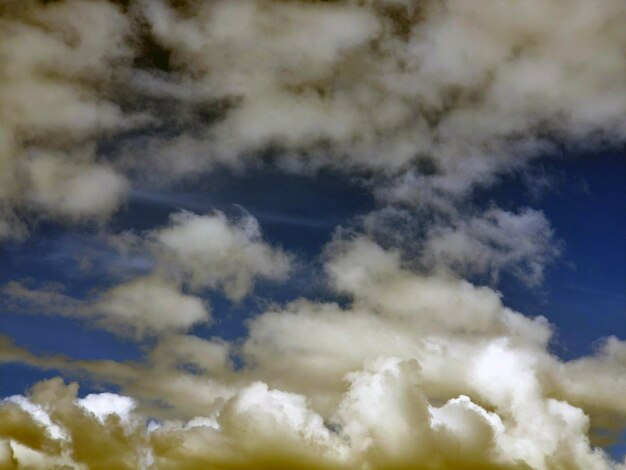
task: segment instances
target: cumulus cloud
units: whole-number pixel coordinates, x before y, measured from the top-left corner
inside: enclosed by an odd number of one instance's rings
[[[75,401],[78,405],[88,412],[96,416],[101,422],[105,422],[107,418],[112,415],[119,417],[121,421],[129,421],[131,413],[136,406],[136,404],[132,398],[110,393],[101,393],[97,394],[91,394]]]
[[[418,275],[401,267],[400,252],[384,249],[366,238],[360,237],[352,241],[340,242],[330,248],[334,251],[325,267],[335,288],[352,296],[356,306],[362,306],[376,310],[382,315],[408,318],[422,323],[424,329],[441,328],[445,331],[478,332],[496,332],[502,325],[503,320],[530,340],[542,344],[548,340],[549,330],[544,320],[538,317],[534,327],[529,324],[525,326],[522,317],[505,308],[497,292],[485,287],[477,287],[466,281],[450,276],[430,276]],[[512,320],[519,317],[520,321]]]
[[[3,421],[2,437],[4,443],[9,442],[8,452],[3,455],[4,460],[0,462],[8,468],[47,469],[68,467],[73,468],[145,468],[146,456],[137,444],[141,442],[142,432],[124,422],[117,405],[127,398],[108,394],[77,399],[76,395],[78,388],[76,384],[65,385],[59,378],[34,385],[28,398],[18,397],[2,407]],[[95,401],[100,402],[95,414],[93,410]],[[61,434],[55,433],[56,428],[61,429]],[[24,430],[29,430],[30,434],[25,434]]]
[[[609,337],[602,341],[594,356],[581,358],[566,364],[563,368],[564,375],[563,380],[554,385],[568,392],[571,396],[573,402],[585,406],[600,409],[618,409],[622,414],[626,414],[626,400],[623,394],[619,392],[626,384],[626,342],[614,337]]]
[[[216,414],[187,421],[172,420],[146,425],[133,410],[135,402],[127,397],[106,393],[76,399],[77,385],[64,386],[58,379],[37,384],[28,398],[15,396],[0,406],[6,424],[0,427],[7,451],[4,460],[28,467],[29,462],[60,462],[96,466],[117,464],[124,468],[185,468],[196,466],[214,468],[416,468],[471,469],[475,468],[516,469],[530,468],[615,469],[623,467],[611,462],[601,451],[591,448],[586,433],[590,421],[583,411],[561,400],[543,395],[541,374],[537,373],[535,357],[500,340],[486,344],[468,364],[468,379],[474,383],[473,399],[463,394],[434,404],[426,393],[419,360],[389,356],[370,360],[344,377],[347,385],[334,411],[325,419],[301,393],[279,391],[258,380],[245,385],[219,406]],[[93,447],[87,431],[98,434],[98,441],[111,455]]]
[[[235,223],[229,222],[221,212],[200,216],[184,212],[171,217],[170,226],[152,232],[151,237],[156,245],[154,249],[157,257],[180,271],[184,280],[192,287],[221,288],[230,299],[237,301],[242,299],[253,287],[256,278],[278,281],[286,279],[291,267],[291,257],[280,249],[273,248],[262,240],[259,225],[254,217],[247,215]]]
[[[480,214],[471,204],[472,188],[494,184],[502,174],[522,168],[557,142],[587,145],[623,142],[626,137],[625,7],[623,0],[529,0],[525,2],[380,0],[318,2],[306,0],[177,1],[7,0],[0,5],[0,240],[23,238],[37,219],[66,223],[107,222],[138,180],[171,184],[221,165],[244,170],[267,161],[283,171],[307,172],[325,167],[356,177],[375,195],[378,212],[363,217],[363,234],[339,235],[325,248],[323,260],[328,289],[337,301],[302,298],[269,307],[247,323],[248,335],[233,341],[189,335],[194,326],[212,319],[205,291],[218,291],[235,303],[251,293],[258,281],[287,282],[295,258],[264,239],[252,215],[231,221],[222,213],[172,215],[166,226],[110,236],[112,244],[150,259],[151,272],[78,296],[62,285],[11,281],[2,288],[4,310],[65,316],[141,341],[143,356],[133,361],[84,360],[34,353],[0,336],[0,363],[17,362],[114,387],[124,395],[101,393],[78,398],[78,386],[55,379],[38,383],[24,396],[14,396],[0,402],[0,468],[201,468],[464,469],[625,469],[595,445],[593,434],[624,429],[626,421],[624,341],[607,338],[593,355],[565,363],[549,352],[553,328],[544,317],[530,318],[505,306],[497,289],[473,285],[461,276],[482,275],[495,280],[506,271],[535,286],[560,248],[543,213],[529,209],[510,212],[494,207]],[[409,221],[389,230],[386,216]],[[415,254],[393,247],[410,242]]]
[[[63,358],[40,359],[5,343],[1,361],[19,360],[40,367],[57,368],[119,385],[133,400],[104,393],[72,401],[91,426],[104,426],[109,434],[123,425],[119,456],[148,456],[156,468],[216,467],[267,468],[416,468],[437,468],[552,469],[623,469],[590,442],[590,429],[605,429],[607,415],[626,418],[626,408],[619,392],[624,386],[623,342],[610,337],[594,356],[563,363],[547,350],[551,329],[543,318],[530,319],[505,307],[496,292],[453,278],[421,275],[403,268],[397,252],[385,250],[367,239],[340,242],[329,252],[326,264],[330,282],[349,295],[351,302],[344,306],[301,299],[280,309],[271,309],[252,320],[243,345],[182,335],[165,336],[141,362],[79,361]],[[17,427],[34,420],[41,427],[59,426],[55,445],[67,450],[75,447],[65,436],[74,436],[73,422],[55,418],[56,413],[25,406]],[[46,400],[29,399],[46,410],[56,409],[60,385],[39,385]],[[18,440],[14,431],[5,431],[14,458],[20,459],[21,446],[35,446]],[[151,416],[162,416],[161,421],[149,425],[141,418],[148,409]],[[13,409],[8,405],[26,400],[13,398],[0,409]],[[239,356],[242,365],[234,367],[233,355]],[[594,384],[602,382],[601,392]]]

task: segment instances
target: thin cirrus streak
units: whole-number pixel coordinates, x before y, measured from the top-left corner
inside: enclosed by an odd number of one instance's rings
[[[566,362],[551,352],[557,327],[541,316],[531,318],[507,306],[495,286],[506,275],[528,290],[542,285],[547,267],[567,251],[544,211],[525,207],[512,209],[503,199],[480,205],[474,195],[563,147],[589,149],[622,146],[626,139],[626,6],[622,0],[434,1],[426,0],[272,0],[210,1],[3,0],[0,9],[0,238],[9,247],[23,246],[49,229],[83,233],[96,248],[68,263],[76,273],[65,280],[6,275],[1,307],[16,316],[69,318],[138,346],[138,358],[93,360],[46,352],[5,335],[0,336],[0,361],[59,374],[0,401],[0,468],[159,469],[568,469],[626,469],[602,448],[626,428],[626,343],[615,334],[599,340],[595,352]],[[234,216],[224,213],[209,175],[259,175],[268,168],[280,177],[262,191],[288,195],[253,202]],[[312,260],[305,249],[286,250],[268,236],[265,224],[329,233]],[[247,318],[245,337],[216,337],[210,328],[223,320],[217,299],[238,306],[252,301],[260,312]],[[307,268],[325,292],[278,302],[264,295],[264,286],[287,289]],[[289,178],[316,180],[327,204],[295,216],[300,187],[286,185]],[[339,174],[366,201],[335,209],[347,196],[322,178]],[[81,396],[76,380],[107,391]],[[150,204],[162,208],[157,223],[142,212]],[[102,282],[86,283],[83,271]],[[193,188],[201,187],[202,197],[195,201]],[[491,288],[471,281],[489,279]]]

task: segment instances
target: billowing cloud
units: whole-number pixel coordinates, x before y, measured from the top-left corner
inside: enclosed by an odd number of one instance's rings
[[[420,360],[387,356],[372,360],[345,376],[345,390],[334,412],[326,419],[314,409],[304,395],[272,389],[264,383],[255,381],[243,387],[220,405],[216,413],[188,421],[166,421],[147,425],[134,414],[132,399],[112,394],[91,395],[76,400],[76,385],[65,387],[57,380],[37,384],[30,398],[13,397],[0,407],[5,419],[0,434],[8,444],[5,462],[15,461],[27,469],[30,462],[71,462],[95,468],[115,462],[123,468],[347,468],[463,468],[523,469],[528,468],[617,469],[601,451],[591,448],[586,434],[590,421],[583,411],[561,400],[544,396],[542,379],[537,369],[537,357],[498,340],[485,345],[468,363],[467,374],[475,389],[473,399],[464,394],[433,404],[425,391]],[[93,447],[86,432],[97,433],[99,442],[112,454],[108,455]],[[33,468],[49,468],[35,464]]]
[[[5,346],[2,360],[22,360],[40,367],[57,367],[117,384],[136,401],[105,394],[74,400],[80,412],[92,417],[89,426],[106,426],[108,434],[121,425],[129,437],[118,435],[126,456],[148,456],[156,468],[214,467],[219,468],[413,468],[454,468],[613,469],[622,468],[590,443],[589,429],[603,429],[607,414],[626,419],[626,407],[619,392],[624,385],[623,343],[614,338],[608,340],[596,356],[563,363],[546,350],[551,331],[545,319],[530,319],[503,306],[496,292],[452,278],[425,277],[402,268],[397,252],[385,250],[363,238],[337,243],[326,260],[331,283],[353,299],[348,306],[299,300],[280,310],[269,310],[253,320],[240,352],[235,344],[183,335],[164,337],[142,362],[122,363],[50,359],[45,364],[13,347]],[[25,427],[32,420],[47,428],[56,425],[57,446],[72,449],[64,437],[79,432],[49,410],[46,419],[38,408],[21,406],[32,418],[21,418]],[[135,402],[165,419],[149,425],[143,420]],[[21,440],[6,431],[14,455],[19,460]],[[2,409],[23,403],[25,399],[11,399]],[[230,357],[238,355],[244,366],[235,367]],[[53,410],[58,404],[49,397],[46,407]]]
[[[96,161],[93,148],[96,139],[113,130],[127,128],[134,118],[125,114],[108,92],[116,77],[117,64],[127,62],[133,56],[126,39],[131,29],[130,23],[113,4],[103,1],[90,2],[72,1],[44,5],[34,0],[19,2],[10,0],[0,7],[0,50],[5,64],[0,75],[0,176],[2,183],[0,193],[0,234],[5,238],[20,237],[26,232],[22,220],[31,210],[38,216],[73,221],[107,218],[122,200],[127,186],[126,179],[108,164]],[[15,218],[15,210],[21,215]]]
[[[411,0],[238,0],[191,1],[6,0],[0,8],[0,240],[21,239],[41,220],[103,228],[136,185],[172,185],[222,166],[244,171],[266,164],[285,172],[308,172],[326,168],[355,178],[375,196],[376,210],[337,233],[321,255],[328,298],[294,298],[282,304],[262,304],[265,311],[247,321],[248,335],[232,341],[189,334],[195,326],[212,320],[206,293],[216,291],[236,303],[252,293],[258,281],[288,282],[295,258],[264,238],[252,215],[229,220],[222,212],[173,214],[166,225],[142,232],[107,233],[114,248],[144,257],[149,270],[137,278],[122,277],[82,295],[58,283],[12,280],[2,287],[4,311],[69,317],[141,342],[141,357],[131,361],[83,360],[32,352],[0,335],[0,363],[18,362],[118,390],[78,397],[78,386],[55,378],[0,402],[0,468],[311,469],[625,469],[597,446],[597,435],[615,434],[626,427],[626,346],[615,336],[604,340],[594,354],[567,362],[551,354],[552,326],[544,317],[530,318],[507,307],[495,287],[473,285],[462,276],[480,275],[495,282],[503,271],[535,286],[561,248],[544,213],[530,209],[478,209],[471,190],[496,183],[501,175],[522,169],[557,142],[572,145],[620,144],[626,139],[626,29],[624,0],[431,1]]]
[[[119,404],[129,400],[124,397],[110,395],[90,396],[77,400],[76,394],[78,388],[76,384],[65,386],[61,380],[57,379],[35,385],[28,398],[17,397],[1,407],[4,417],[9,417],[11,425],[2,430],[3,442],[10,442],[9,450],[0,462],[7,468],[48,469],[63,467],[96,469],[115,468],[145,468],[146,457],[138,444],[142,438],[142,433],[124,419],[124,410],[120,416]],[[35,445],[24,434],[24,429],[30,429],[31,438],[42,444]],[[97,400],[99,407],[93,406]]]
[[[280,249],[273,248],[262,240],[260,230],[256,219],[248,215],[236,223],[230,223],[222,213],[218,212],[214,214],[199,216],[188,213],[182,213],[172,216],[170,226],[153,232],[150,237],[157,243],[154,250],[158,258],[181,272],[183,279],[193,287],[221,288],[232,300],[241,300],[252,288],[256,278],[278,281],[285,279],[291,267],[291,257]]]

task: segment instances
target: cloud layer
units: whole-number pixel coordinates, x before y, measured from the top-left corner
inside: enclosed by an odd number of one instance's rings
[[[623,50],[626,42],[621,20],[626,16],[621,0],[608,0],[599,5],[583,0],[572,3],[556,0],[493,5],[489,2],[384,0],[322,2],[261,0],[197,2],[75,0],[46,3],[10,0],[1,7],[2,51],[6,64],[0,77],[2,216],[0,232],[4,238],[22,237],[33,219],[48,218],[68,222],[106,219],[123,200],[130,174],[169,181],[207,171],[219,164],[234,167],[254,165],[259,152],[270,152],[280,167],[291,172],[324,166],[374,175],[382,186],[376,193],[389,200],[423,204],[443,196],[465,194],[473,185],[491,183],[497,174],[521,167],[553,142],[621,142],[626,135]],[[104,140],[117,143],[94,148]]]
[[[590,426],[605,426],[601,418],[611,415],[621,421],[626,420],[624,343],[614,338],[607,340],[595,356],[564,363],[545,350],[552,331],[545,318],[530,319],[505,307],[496,292],[454,278],[422,276],[403,269],[397,252],[388,252],[363,238],[336,245],[327,263],[330,282],[353,299],[347,307],[301,299],[280,309],[266,311],[251,322],[248,336],[240,347],[216,340],[170,334],[162,339],[141,362],[77,361],[65,358],[39,359],[7,344],[3,349],[3,361],[19,360],[41,367],[50,367],[114,383],[133,396],[150,415],[163,418],[148,426],[126,398],[107,395],[76,400],[76,388],[54,381],[37,385],[28,399],[18,397],[7,400],[0,410],[12,418],[0,434],[11,443],[7,456],[25,464],[31,459],[68,459],[96,467],[109,461],[73,439],[89,430],[118,448],[109,458],[119,459],[123,468],[332,468],[560,468],[601,469],[622,468],[589,442]],[[230,358],[236,353],[245,364],[237,368]]]
[[[494,286],[505,271],[531,287],[540,285],[547,265],[561,253],[561,243],[542,211],[479,206],[472,191],[495,184],[502,175],[527,169],[534,159],[560,146],[621,145],[626,139],[626,6],[622,0],[433,1],[403,0],[225,0],[203,1],[6,0],[0,10],[0,241],[18,243],[42,221],[64,226],[86,226],[121,257],[136,256],[149,268],[138,277],[122,275],[81,295],[63,284],[14,279],[2,287],[2,308],[16,314],[41,314],[73,318],[136,343],[141,353],[136,360],[85,360],[34,352],[0,336],[0,363],[21,363],[118,391],[78,396],[78,385],[57,377],[0,402],[0,469],[80,468],[91,469],[281,469],[626,469],[626,462],[613,462],[600,447],[626,427],[626,344],[616,337],[602,339],[595,353],[566,363],[549,352],[554,328],[544,317],[530,318],[507,307]],[[218,212],[172,214],[164,225],[141,232],[114,233],[108,224],[134,188],[161,188],[199,179],[219,167],[243,173],[263,166],[312,175],[323,168],[353,178],[375,196],[375,210],[337,231],[318,259],[322,274],[263,237],[257,219],[245,213],[237,219]],[[220,296],[240,306],[260,281],[286,285],[297,268],[310,269],[325,284],[324,298],[296,298],[278,305],[260,301],[262,312],[246,321],[247,335],[230,341],[200,333],[217,315],[207,297]],[[492,287],[472,284],[477,277],[490,280]]]

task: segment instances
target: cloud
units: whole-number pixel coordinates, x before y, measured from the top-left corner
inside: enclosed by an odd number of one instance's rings
[[[421,255],[426,265],[445,266],[465,275],[480,274],[489,276],[493,279],[497,279],[502,271],[508,271],[530,285],[538,285],[543,279],[545,266],[559,253],[558,245],[553,239],[553,231],[543,213],[531,209],[527,209],[517,214],[499,209],[492,209],[479,216],[458,220],[455,226],[431,227],[428,232]]]
[[[127,184],[125,176],[115,171],[111,165],[97,162],[90,145],[108,132],[129,127],[134,118],[125,114],[109,93],[120,64],[129,61],[132,55],[126,39],[130,31],[130,22],[113,4],[102,1],[91,2],[77,1],[59,2],[43,6],[39,2],[28,0],[24,2],[6,1],[0,12],[0,49],[5,65],[0,76],[0,174],[3,182],[0,194],[0,215],[3,239],[25,236],[24,220],[32,210],[35,216],[74,222],[88,219],[105,220],[123,199]]]
[[[563,369],[564,377],[560,382],[555,383],[555,387],[565,391],[570,395],[573,403],[583,406],[602,410],[613,409],[618,410],[622,414],[626,414],[626,400],[623,394],[618,392],[626,385],[626,342],[613,336],[601,341],[598,349],[593,356],[580,358],[564,365]]]
[[[88,322],[89,326],[101,328],[125,337],[129,337],[139,340],[149,337],[177,331],[186,331],[196,324],[210,322],[208,303],[197,297],[185,294],[175,285],[156,277],[142,277],[120,284],[102,292],[94,299],[81,299],[65,294],[62,285],[44,285],[40,287],[31,288],[17,282],[12,282],[4,286],[2,290],[6,297],[4,307],[15,313],[38,315],[52,315],[80,319]]]
[[[363,216],[361,231],[340,231],[323,252],[324,271],[331,300],[299,299],[270,307],[247,323],[248,335],[233,341],[188,335],[193,326],[212,319],[204,293],[217,290],[235,303],[250,295],[258,281],[286,282],[295,265],[294,257],[264,239],[252,215],[231,221],[222,213],[172,215],[166,226],[108,237],[121,253],[139,253],[152,271],[79,296],[63,285],[10,282],[3,287],[5,310],[65,316],[141,341],[143,356],[133,361],[84,360],[34,353],[0,336],[0,363],[17,362],[110,386],[125,394],[102,393],[78,398],[78,386],[56,379],[36,384],[26,396],[14,396],[0,403],[0,468],[160,468],[563,469],[598,470],[626,468],[593,445],[592,433],[624,429],[624,342],[607,338],[595,354],[565,363],[549,352],[553,328],[544,317],[530,318],[505,306],[496,288],[475,286],[459,276],[513,274],[532,286],[541,282],[546,265],[560,252],[549,222],[540,211],[491,208],[483,212],[472,206],[472,189],[492,185],[504,174],[519,170],[560,142],[573,145],[621,144],[626,137],[625,5],[622,0],[528,0],[523,2],[382,0],[347,1],[259,0],[197,2],[74,0],[50,2],[8,0],[0,8],[0,240],[24,238],[38,220],[104,226],[138,183],[171,185],[222,166],[244,171],[266,163],[287,172],[311,172],[325,167],[357,179],[376,196],[376,212]]]
[[[496,174],[517,167],[543,147],[538,125],[555,136],[578,140],[599,131],[609,139],[623,139],[625,131],[621,117],[625,108],[621,51],[626,40],[617,20],[625,14],[622,3],[613,0],[599,7],[578,2],[573,10],[558,1],[544,2],[535,1],[513,6],[451,1],[442,6],[434,2],[386,1],[313,3],[304,1],[284,3],[260,0],[234,3],[222,1],[194,5],[184,12],[161,2],[144,2],[141,7],[157,42],[171,52],[172,67],[188,78],[186,84],[205,94],[205,99],[229,103],[214,124],[196,137],[182,136],[180,141],[204,149],[204,160],[238,156],[271,145],[285,150],[284,167],[298,167],[293,159],[305,159],[310,166],[330,165],[340,168],[367,168],[383,174],[402,172],[415,164],[420,155],[431,161],[438,177],[427,179],[428,184],[448,192],[466,191],[473,183],[489,181]],[[189,169],[203,166],[202,152],[195,152]],[[175,142],[164,142],[164,148],[177,148]],[[179,161],[171,164],[181,171],[185,164]],[[554,29],[553,18],[558,18],[562,27]],[[280,17],[281,29],[270,27]]]
[[[83,311],[83,303],[79,300],[65,293],[65,289],[63,285],[58,283],[51,283],[33,288],[26,284],[15,281],[11,281],[2,287],[3,301],[3,306],[6,310],[34,314],[40,314],[66,316],[69,317],[80,316]]]
[[[609,338],[594,356],[564,363],[547,351],[551,330],[544,318],[530,319],[505,307],[495,291],[450,277],[424,276],[402,267],[398,253],[384,249],[365,238],[337,242],[327,254],[328,281],[348,295],[350,302],[344,306],[301,299],[281,308],[267,310],[249,323],[249,333],[242,343],[180,335],[164,336],[141,361],[123,363],[50,358],[43,360],[8,344],[3,347],[2,361],[19,360],[40,367],[52,367],[117,385],[134,400],[107,394],[75,401],[77,406],[108,433],[123,425],[129,438],[120,437],[121,455],[149,456],[158,468],[212,467],[269,468],[414,468],[418,461],[421,468],[572,469],[621,469],[589,441],[590,430],[605,430],[607,416],[626,418],[626,408],[619,392],[623,386],[623,342]],[[36,401],[54,409],[61,393],[57,385]],[[71,425],[48,412],[51,421],[66,431],[56,435],[74,435]],[[16,438],[7,432],[15,456],[20,459]],[[162,416],[158,423],[148,425],[142,416]],[[591,384],[602,383],[602,390]]]
[[[105,422],[108,416],[114,415],[118,417],[123,421],[129,422],[131,412],[137,406],[132,398],[121,396],[111,393],[100,393],[98,394],[90,394],[76,401],[78,405],[94,415],[102,422]]]
[[[468,194],[473,186],[491,184],[502,174],[519,168],[550,148],[550,142],[619,143],[626,137],[623,49],[626,41],[620,19],[626,15],[622,1],[607,0],[600,6],[577,0],[574,9],[559,0],[492,6],[490,2],[385,0],[323,2],[266,0],[198,2],[135,1],[123,6],[119,2],[74,0],[48,3],[11,0],[1,9],[3,69],[0,79],[0,179],[0,234],[4,239],[25,237],[31,220],[44,217],[71,223],[108,218],[119,206],[133,180],[157,178],[169,183],[224,165],[242,169],[256,164],[252,155],[270,150],[277,166],[289,172],[326,167],[365,175],[384,202],[440,205],[450,198]]]
[[[542,395],[541,374],[537,373],[536,362],[539,357],[497,339],[484,347],[468,362],[468,378],[475,384],[474,399],[462,394],[435,405],[427,395],[420,360],[388,356],[370,360],[344,377],[347,386],[334,412],[326,419],[315,411],[305,395],[273,389],[263,382],[255,381],[243,386],[230,398],[224,401],[213,416],[199,417],[189,421],[168,420],[148,425],[135,413],[132,399],[110,393],[91,395],[78,400],[76,384],[64,385],[57,379],[37,384],[27,398],[18,396],[0,406],[5,425],[0,427],[0,436],[8,443],[9,457],[24,465],[36,457],[39,462],[57,462],[62,459],[77,465],[120,465],[124,468],[150,467],[163,468],[213,467],[218,468],[386,468],[523,469],[527,468],[618,469],[602,452],[591,448],[586,435],[589,420],[581,410],[563,401]],[[89,432],[96,433],[101,447],[94,447]]]
[[[171,217],[170,226],[153,231],[150,237],[156,244],[154,250],[157,257],[180,271],[185,282],[195,288],[221,288],[231,300],[240,301],[253,287],[255,278],[280,281],[285,279],[291,268],[291,257],[281,250],[270,246],[262,240],[260,230],[256,219],[246,214],[239,222],[229,222],[221,212],[200,216],[184,212]]]
[[[211,322],[209,302],[184,292],[181,282],[193,289],[209,288],[223,290],[227,297],[236,302],[251,292],[257,278],[273,281],[283,281],[292,268],[293,256],[264,242],[256,219],[248,215],[235,222],[229,222],[221,212],[201,216],[183,212],[171,217],[170,224],[162,228],[152,230],[143,238],[130,233],[110,238],[111,245],[121,251],[137,250],[155,258],[155,268],[148,275],[123,282],[81,299],[67,294],[62,284],[50,283],[32,287],[14,280],[2,287],[4,307],[14,312],[63,316],[81,319],[93,326],[111,331],[119,335],[132,337],[137,340],[188,330],[196,324]]]
[[[119,205],[124,198],[128,185],[125,178],[106,165],[98,164],[87,161],[74,161],[66,156],[58,154],[54,155],[42,155],[36,153],[24,163],[30,187],[26,197],[30,206],[44,214],[53,218],[75,220],[83,220],[87,218],[106,219]]]
[[[157,335],[177,331],[186,331],[194,325],[200,323],[207,323],[210,319],[210,314],[206,303],[200,298],[182,293],[176,286],[156,277],[146,277],[133,280],[116,286],[101,294],[92,309],[102,316],[98,324],[123,335],[130,335],[140,338],[146,335]]]
[[[539,316],[534,323],[527,323],[528,319],[505,308],[498,293],[486,287],[477,287],[466,281],[450,276],[428,276],[416,274],[401,266],[400,253],[394,250],[385,250],[366,238],[359,237],[351,241],[341,241],[330,247],[331,257],[325,265],[333,287],[350,295],[354,300],[355,307],[365,307],[386,316],[410,319],[420,324],[423,330],[439,329],[450,332],[494,333],[503,327],[509,327],[531,340],[543,344],[549,339],[550,331],[545,320]]]
[[[28,398],[20,397],[14,400],[21,404],[16,411],[12,402],[2,407],[3,414],[18,412],[22,419],[14,419],[12,426],[2,432],[3,442],[9,442],[10,451],[9,458],[5,458],[3,464],[13,458],[17,463],[16,468],[50,469],[68,466],[75,468],[140,468],[146,464],[146,458],[138,444],[141,443],[142,434],[132,426],[123,423],[123,416],[118,415],[116,409],[99,409],[98,412],[106,412],[106,417],[94,413],[88,408],[93,406],[95,401],[99,401],[101,406],[105,401],[118,404],[128,399],[111,395],[90,396],[78,400],[76,396],[78,388],[76,384],[65,385],[62,380],[55,379],[34,385]],[[35,445],[24,437],[23,430],[31,427],[33,436],[49,445]],[[62,428],[62,435],[53,435],[50,429]]]

